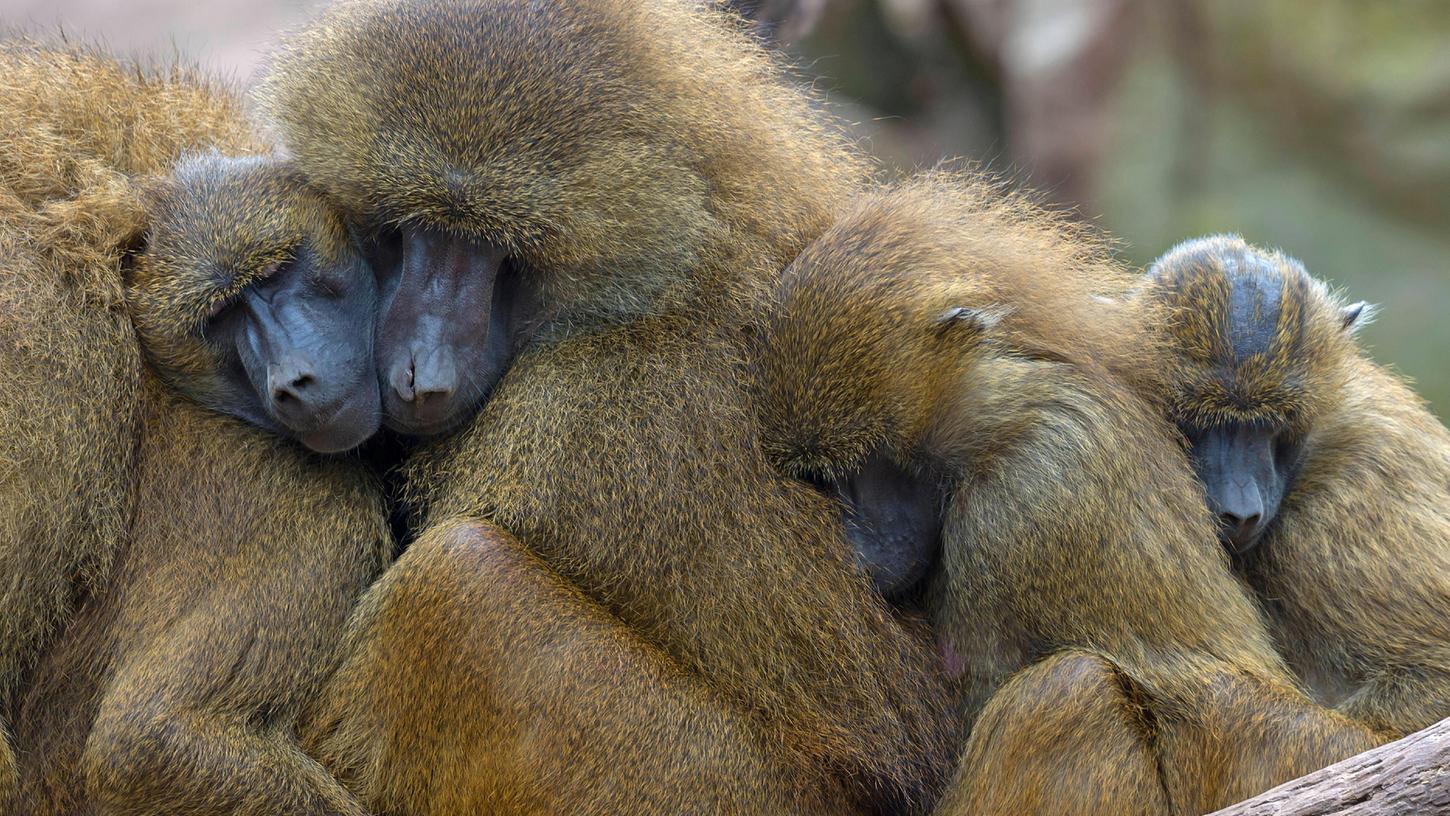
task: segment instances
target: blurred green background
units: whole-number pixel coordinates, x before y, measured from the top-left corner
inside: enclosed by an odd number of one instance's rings
[[[1450,230],[1450,2],[1439,0],[748,0],[737,5],[759,16],[765,33],[793,53],[800,71],[819,84],[867,137],[872,150],[900,169],[931,166],[943,156],[964,156],[1034,188],[1115,236],[1125,259],[1142,266],[1180,239],[1224,230],[1297,256],[1311,272],[1382,308],[1380,319],[1362,335],[1378,359],[1411,378],[1443,419],[1450,411]]]
[[[1442,418],[1450,415],[1450,322],[1440,318],[1450,295],[1450,0],[719,0],[756,17],[762,36],[789,51],[802,76],[815,83],[887,164],[904,169],[933,166],[947,156],[973,160],[1033,188],[1117,237],[1124,258],[1143,265],[1181,238],[1227,230],[1301,258],[1312,272],[1383,308],[1380,319],[1363,334],[1378,359],[1412,378]],[[0,23],[41,30],[60,24],[75,38],[104,40],[123,53],[181,53],[245,81],[280,31],[312,14],[322,0],[0,0]]]

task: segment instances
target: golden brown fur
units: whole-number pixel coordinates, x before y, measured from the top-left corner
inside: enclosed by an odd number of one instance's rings
[[[103,58],[78,52],[48,50],[22,39],[0,44],[0,244],[5,280],[0,289],[0,366],[7,384],[0,392],[0,412],[7,430],[0,442],[0,724],[13,713],[23,676],[70,615],[76,598],[103,577],[128,520],[131,473],[140,409],[140,353],[125,315],[120,267],[126,241],[140,229],[142,207],[128,176],[156,172],[238,112],[233,103],[195,80],[175,82],[126,70]],[[130,127],[156,134],[153,140],[129,141]],[[6,750],[0,747],[0,795],[6,786]]]
[[[29,756],[22,799],[42,813],[84,813],[98,807],[109,813],[361,813],[362,809],[318,764],[304,756],[291,737],[292,721],[316,690],[351,606],[386,560],[389,548],[377,487],[351,463],[317,459],[290,444],[168,394],[153,380],[146,390],[146,427],[138,456],[135,520],[115,569],[44,663],[19,718],[19,737]]]
[[[8,432],[0,460],[0,557],[7,649],[1,670],[23,763],[20,790],[10,809],[22,813],[321,813],[361,813],[351,796],[294,745],[288,729],[297,709],[313,690],[352,601],[381,566],[389,547],[378,490],[370,477],[352,463],[319,461],[288,444],[181,399],[162,387],[127,317],[124,269],[151,222],[153,181],[186,153],[213,148],[236,155],[260,149],[232,94],[184,69],[150,70],[77,49],[54,49],[16,40],[4,46],[0,235],[9,280],[0,297],[0,346],[4,370],[24,387],[0,395]],[[188,334],[180,326],[146,337],[152,362],[181,359],[164,341]],[[251,207],[256,201],[238,196],[232,206]]]
[[[1450,716],[1450,523],[1450,434],[1403,381],[1370,360],[1354,339],[1354,325],[1346,325],[1346,304],[1289,257],[1257,249],[1235,238],[1221,237],[1188,245],[1160,259],[1140,294],[1156,310],[1149,319],[1163,330],[1166,344],[1153,365],[1165,385],[1156,395],[1174,421],[1201,425],[1228,420],[1287,424],[1302,453],[1297,473],[1264,539],[1244,560],[1244,576],[1262,599],[1290,661],[1322,700],[1375,727],[1400,736]],[[1230,283],[1248,258],[1259,258],[1279,290],[1281,303],[1269,349],[1233,365],[1234,387],[1230,390],[1215,375],[1234,354],[1226,330]]]
[[[1139,339],[1132,310],[1104,300],[1131,283],[1092,242],[1035,209],[971,180],[931,177],[861,199],[789,266],[758,376],[769,451],[787,471],[806,478],[840,478],[880,452],[908,470],[936,476],[947,485],[941,553],[923,596],[966,716],[979,716],[945,812],[980,813],[1076,813],[1197,812],[1224,804],[1370,746],[1375,735],[1316,707],[1295,690],[1250,596],[1233,577],[1184,458],[1167,427],[1108,372]],[[1009,683],[1012,674],[1064,648],[1091,649],[1109,658],[1060,656]],[[1140,798],[1126,803],[1096,798],[1102,790],[1138,791]],[[1029,753],[1041,759],[1006,776],[1007,759]],[[1094,733],[1071,730],[1075,719],[1108,724]]]
[[[831,505],[808,488],[775,474],[761,453],[742,375],[743,338],[772,279],[862,178],[861,166],[732,19],[686,1],[459,2],[340,4],[284,48],[263,88],[281,137],[304,170],[369,229],[415,223],[501,244],[516,256],[542,292],[544,323],[470,428],[416,456],[408,468],[409,489],[426,506],[426,528],[476,518],[496,523],[731,707],[727,717],[751,716],[816,785],[827,772],[859,797],[926,805],[945,768],[944,713],[928,655],[854,571]],[[380,792],[412,769],[362,766],[356,788]],[[648,699],[612,712],[625,734],[657,714]],[[601,739],[599,766],[632,769],[643,760]],[[364,746],[363,722],[333,722],[332,745]],[[422,752],[402,759],[444,775],[453,754]],[[378,677],[403,671],[386,640],[375,647]],[[708,785],[672,803],[687,812],[711,796]],[[395,804],[400,811],[428,812],[422,798]],[[441,730],[425,744],[446,747],[450,733]]]
[[[780,757],[755,724],[508,537],[488,524],[443,524],[413,544],[367,595],[351,625],[346,662],[331,681],[331,692],[302,733],[322,738],[309,749],[379,812],[554,814],[679,813],[844,813],[848,804],[827,798]],[[648,713],[648,717],[620,717],[620,711]]]

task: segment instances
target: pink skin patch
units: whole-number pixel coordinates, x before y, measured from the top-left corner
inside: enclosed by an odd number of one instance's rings
[[[965,674],[967,666],[965,660],[947,640],[941,638],[938,642],[938,650],[947,678],[953,680],[958,679]]]

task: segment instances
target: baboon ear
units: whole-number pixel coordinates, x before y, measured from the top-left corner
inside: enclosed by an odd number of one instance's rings
[[[1359,301],[1343,308],[1341,312],[1341,329],[1353,334],[1373,319],[1375,310],[1374,306],[1363,301]]]
[[[987,333],[997,326],[1008,313],[1004,309],[978,309],[967,307],[954,307],[939,315],[934,321],[939,336],[945,337],[949,336],[970,337]]]

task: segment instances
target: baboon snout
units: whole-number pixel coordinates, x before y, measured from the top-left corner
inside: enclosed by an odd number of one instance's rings
[[[1232,546],[1235,552],[1241,554],[1251,549],[1257,541],[1262,524],[1262,513],[1255,513],[1245,516],[1225,512],[1219,516],[1224,535]]]
[[[307,359],[292,355],[270,366],[268,372],[268,389],[274,414],[293,427],[308,427],[320,424],[325,418],[323,411],[333,406],[320,404],[321,389],[314,365]]]
[[[414,425],[425,428],[448,421],[454,410],[454,397],[460,390],[459,371],[452,354],[442,348],[428,349],[417,349],[392,365],[388,378],[391,389],[390,400],[394,404],[390,414],[405,414]]]
[[[1265,516],[1263,498],[1253,483],[1233,485],[1218,496],[1216,500],[1221,536],[1235,553],[1242,554],[1253,548],[1262,530]]]
[[[322,453],[335,453],[355,447],[375,432],[380,424],[379,401],[375,381],[368,379],[360,380],[357,387],[328,380],[326,368],[305,355],[289,354],[267,367],[267,390],[271,413],[309,448]]]

